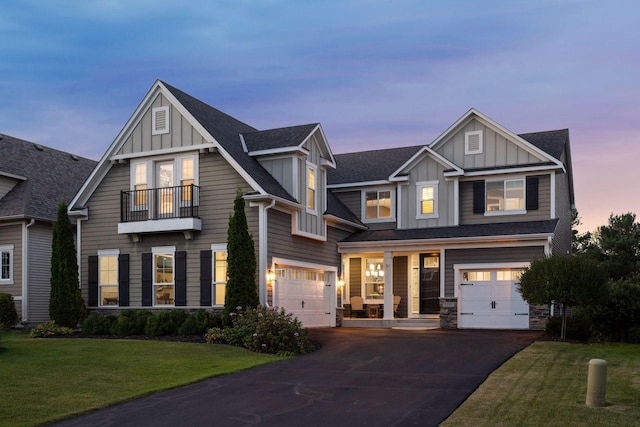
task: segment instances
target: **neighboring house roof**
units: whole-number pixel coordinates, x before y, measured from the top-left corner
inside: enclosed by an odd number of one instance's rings
[[[530,235],[553,234],[559,219],[553,219],[551,220],[502,223],[496,223],[465,225],[412,229],[398,229],[368,230],[355,233],[342,240],[342,242],[371,242],[405,240],[447,239],[498,236],[517,236]]]
[[[242,136],[245,142],[248,152],[262,151],[286,148],[296,148],[306,140],[311,132],[318,126],[318,123],[259,131],[243,133]]]
[[[518,136],[534,145],[545,152],[557,159],[560,160],[564,151],[566,145],[569,141],[569,129],[560,129],[562,130],[557,130],[520,134]]]
[[[55,221],[57,217],[57,210],[59,203],[63,200],[68,203],[94,168],[97,162],[38,144],[6,135],[0,135],[0,173],[16,175],[27,179],[17,183],[5,196],[0,199],[0,218],[31,218],[50,221]]]
[[[327,175],[328,185],[382,181],[388,180],[393,173],[413,156],[425,146],[415,146],[376,150],[334,155],[336,162],[336,169],[328,171]]]

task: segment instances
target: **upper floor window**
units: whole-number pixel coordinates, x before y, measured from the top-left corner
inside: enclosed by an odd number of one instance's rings
[[[153,284],[154,306],[173,306],[175,302],[175,284],[174,280],[175,262],[175,247],[159,247],[152,248],[153,254]]]
[[[429,182],[420,182],[416,184],[417,192],[417,219],[432,218],[438,218],[438,208],[437,204],[438,194],[438,181],[431,181]]]
[[[152,135],[164,134],[169,133],[169,106],[162,107],[152,108]]]
[[[482,131],[470,131],[465,133],[465,155],[482,154],[483,150],[483,135]]]
[[[486,210],[488,213],[493,212],[524,212],[525,208],[525,179],[508,179],[510,180],[490,181],[486,181]]]
[[[0,245],[0,284],[13,284],[13,257],[14,245]]]
[[[386,220],[392,220],[395,213],[392,200],[394,194],[393,190],[367,190],[363,192],[363,204],[364,220],[370,222]]]
[[[99,306],[111,306],[118,305],[118,260],[119,250],[98,250],[98,290]]]
[[[314,214],[316,210],[317,200],[317,181],[316,179],[317,171],[315,167],[308,165],[307,168],[307,195],[306,206],[308,211],[312,211]]]
[[[227,278],[228,278],[227,273],[227,249],[226,244],[214,244],[212,247],[213,273],[212,294],[212,302],[214,306],[223,306],[225,302]]]

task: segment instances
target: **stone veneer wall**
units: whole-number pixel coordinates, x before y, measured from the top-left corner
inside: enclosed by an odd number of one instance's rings
[[[549,305],[530,305],[529,318],[529,328],[532,330],[545,330],[548,319],[550,315],[550,310]]]
[[[440,298],[440,327],[443,329],[457,329],[457,311],[458,305],[457,298]]]
[[[339,307],[337,308],[336,309],[336,327],[341,327],[342,325],[342,321],[344,317],[344,308],[340,307]]]

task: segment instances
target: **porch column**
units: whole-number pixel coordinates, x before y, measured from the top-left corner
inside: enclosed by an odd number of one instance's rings
[[[391,252],[384,252],[384,313],[383,320],[393,320],[394,316],[393,309],[393,256]]]

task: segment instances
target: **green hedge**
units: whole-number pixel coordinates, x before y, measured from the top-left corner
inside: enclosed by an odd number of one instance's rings
[[[16,310],[14,300],[12,296],[8,294],[4,293],[0,293],[0,330],[7,330],[18,323],[19,318]]]

